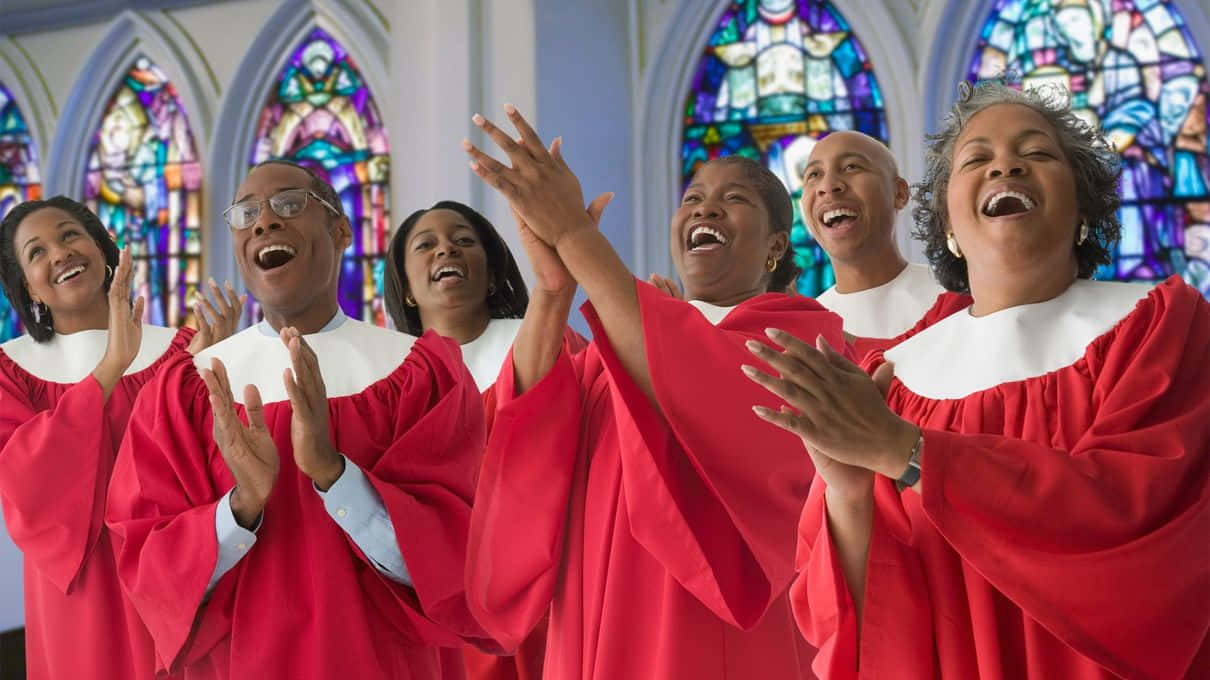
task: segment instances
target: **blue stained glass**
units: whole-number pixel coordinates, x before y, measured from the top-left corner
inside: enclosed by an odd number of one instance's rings
[[[697,66],[686,101],[682,147],[682,180],[685,185],[700,164],[723,155],[740,154],[761,160],[787,184],[795,203],[795,221],[791,237],[796,260],[803,269],[797,288],[806,295],[817,295],[835,282],[827,257],[810,237],[798,214],[802,166],[814,141],[834,130],[856,129],[887,142],[888,134],[882,93],[862,45],[839,11],[825,0],[734,0],[721,12]]]
[[[42,197],[36,150],[27,125],[11,92],[0,82],[0,218],[4,217],[13,207],[27,200],[36,200]],[[0,290],[0,343],[9,340],[24,332],[15,310]]]
[[[997,0],[982,28],[968,77],[972,80],[998,75],[997,46],[1005,66],[1020,73],[1027,82],[1045,72],[1047,81],[1065,84],[1072,93],[1072,106],[1086,119],[1098,124],[1123,155],[1121,240],[1113,254],[1114,261],[1099,272],[1103,277],[1124,280],[1160,280],[1178,273],[1210,298],[1210,146],[1206,137],[1210,123],[1207,102],[1210,97],[1206,65],[1176,5],[1169,0],[1117,0],[1074,2],[1067,0]],[[1007,47],[1000,39],[1004,24],[1013,36]]]

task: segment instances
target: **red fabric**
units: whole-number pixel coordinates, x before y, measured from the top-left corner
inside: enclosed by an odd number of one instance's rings
[[[1156,288],[1114,328],[1091,343],[1077,363],[1039,377],[1003,384],[956,400],[925,400],[894,380],[888,398],[893,409],[925,430],[922,464],[923,494],[896,493],[890,480],[877,478],[876,509],[869,555],[860,656],[861,678],[1126,678],[1139,679],[1206,678],[1210,666],[1210,434],[1210,304],[1175,277]],[[856,630],[852,605],[824,520],[823,483],[818,481],[805,508],[799,532],[799,575],[791,594],[804,635],[821,647],[817,670],[826,678],[855,678]],[[867,361],[871,370],[883,360],[878,353]]]
[[[522,641],[514,653],[509,655],[499,655],[488,653],[470,645],[463,648],[468,680],[541,680],[547,639],[548,617],[543,617],[528,636]],[[574,354],[586,348],[589,343],[584,337],[569,327],[564,330],[563,341],[564,351]],[[495,391],[492,386],[483,392],[485,412],[490,422],[496,407]],[[508,366],[511,371],[513,366],[509,361]]]
[[[808,298],[769,294],[744,302],[715,328],[697,310],[640,281],[638,289],[648,361],[661,412],[657,412],[620,365],[590,304],[583,309],[597,339],[578,355],[561,354],[550,373],[523,396],[515,397],[512,370],[504,370],[495,388],[499,402],[478,487],[468,550],[468,595],[477,618],[507,648],[515,647],[549,609],[550,619],[545,670],[547,680],[638,678],[693,678],[700,680],[809,677],[810,650],[795,631],[785,592],[792,573],[793,523],[809,486],[812,468],[797,438],[762,422],[749,409],[754,404],[771,404],[769,393],[743,376],[739,365],[759,363],[742,345],[747,338],[764,339],[764,328],[777,327],[807,338],[822,332],[836,347],[842,345],[841,319]]]
[[[329,399],[331,434],[336,448],[364,471],[384,502],[415,586],[414,590],[380,575],[327,513],[321,498],[293,462],[290,435],[291,408],[288,401],[267,404],[264,415],[279,450],[281,469],[252,549],[219,581],[206,604],[202,598],[217,558],[214,522],[216,503],[235,483],[213,440],[208,392],[191,360],[183,359],[166,366],[137,405],[115,470],[107,519],[119,539],[119,575],[130,598],[153,634],[159,668],[182,669],[186,679],[251,678],[357,678],[361,680],[463,677],[459,648],[465,639],[483,637],[467,610],[461,575],[474,474],[483,444],[482,405],[454,342],[426,332],[397,370],[355,395]]]
[[[973,299],[967,294],[947,292],[940,293],[934,303],[921,319],[912,327],[896,337],[883,339],[856,337],[853,342],[854,352],[859,359],[863,359],[873,352],[878,351],[885,351],[958,311],[966,309],[973,303]]]
[[[30,374],[0,350],[0,501],[9,534],[23,553],[26,620],[26,677],[32,680],[83,678],[122,680],[153,678],[154,666],[150,636],[120,592],[110,533],[103,524],[105,496],[119,445],[137,395],[163,364],[177,356],[189,357],[185,350],[194,332],[184,328],[177,333],[165,354],[149,367],[120,379],[106,401],[99,383],[91,375],[76,384],[49,383]]]

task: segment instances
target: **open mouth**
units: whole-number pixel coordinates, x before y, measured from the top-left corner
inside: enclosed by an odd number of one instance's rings
[[[54,281],[55,285],[60,285],[68,281],[77,277],[86,270],[87,266],[82,264],[68,268],[57,276]]]
[[[1035,201],[1022,193],[1014,191],[1000,191],[989,197],[982,208],[983,214],[990,217],[1001,217],[1029,212],[1036,206]]]
[[[257,251],[255,258],[256,264],[264,270],[271,270],[283,266],[295,258],[297,251],[291,246],[283,244],[274,244],[263,247]]]
[[[444,265],[436,270],[431,277],[432,282],[439,282],[445,280],[465,280],[466,276],[465,271],[460,267],[453,265]]]
[[[856,211],[848,208],[839,208],[825,211],[821,217],[821,221],[825,227],[831,229],[846,226],[854,221],[857,217]]]
[[[715,228],[703,225],[691,228],[687,245],[690,252],[701,252],[715,250],[726,245],[728,241],[724,234]]]

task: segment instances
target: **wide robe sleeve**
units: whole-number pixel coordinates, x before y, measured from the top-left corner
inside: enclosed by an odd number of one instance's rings
[[[602,354],[617,415],[625,502],[632,535],[688,591],[722,620],[745,630],[757,624],[772,601],[783,593],[793,574],[792,545],[796,517],[806,497],[813,469],[797,437],[769,426],[750,412],[754,404],[769,404],[770,394],[741,374],[741,364],[761,364],[744,346],[749,338],[767,342],[765,328],[775,327],[811,341],[820,334],[834,347],[844,348],[840,317],[807,298],[770,293],[742,303],[716,326],[688,303],[670,298],[645,282],[636,282],[648,365],[659,408],[658,412],[619,362],[590,303],[583,308]]]
[[[472,513],[467,554],[466,586],[472,612],[489,633],[507,650],[515,650],[550,608],[562,561],[571,490],[577,466],[583,399],[578,371],[565,343],[550,372],[521,396],[516,395],[513,357],[510,351],[490,397],[495,406]],[[575,357],[576,365],[583,363],[584,353]]]
[[[939,614],[920,599],[928,584],[911,537],[922,530],[902,512],[906,503],[919,502],[929,523],[971,569],[1072,650],[1118,676],[1134,678],[1182,678],[1207,660],[1210,584],[1206,536],[1210,536],[1210,306],[1191,288],[1180,283],[1159,286],[1111,331],[1094,341],[1073,367],[1049,374],[1043,379],[1062,382],[1054,392],[1064,403],[1026,404],[1020,385],[1011,383],[966,398],[963,409],[954,409],[954,400],[937,400],[925,416],[930,424],[954,414],[944,430],[925,427],[922,466],[923,496],[914,502],[907,491],[900,501],[888,479],[877,480],[875,522],[871,539],[862,645],[862,671],[867,672],[868,631],[902,633],[892,646],[900,651],[934,649],[931,617]],[[799,562],[803,571],[793,593],[803,631],[812,642],[832,649],[837,672],[824,677],[852,677],[853,666],[838,662],[855,657],[851,602],[830,550],[821,492],[805,510],[800,531]],[[890,392],[891,407],[900,413],[920,398],[895,381]],[[1063,446],[1054,446],[1052,432],[1077,433]],[[978,409],[981,396],[1004,402],[995,408]],[[977,434],[992,428],[1013,434]]]
[[[112,431],[106,408],[106,399],[100,384],[90,375],[65,390],[49,408],[42,407],[47,384],[28,373],[0,351],[0,497],[8,530],[25,557],[57,588],[66,595],[103,529],[106,494],[115,455],[115,438],[121,433]],[[123,398],[126,392],[136,392],[168,358],[182,353],[192,334],[179,331],[165,355],[148,368],[123,378],[114,389],[113,399]]]
[[[396,425],[392,441],[375,461],[362,469],[380,496],[394,526],[396,537],[413,583],[410,588],[390,579],[377,569],[346,534],[348,545],[363,560],[362,584],[368,595],[403,633],[431,645],[458,647],[467,642],[495,650],[468,608],[462,568],[468,558],[466,553],[475,477],[481,461],[485,437],[482,397],[462,362],[456,343],[430,332],[412,347],[410,381],[389,387],[407,393],[377,398],[396,405],[389,416]],[[333,422],[343,422],[338,410],[333,413]],[[338,448],[346,435],[336,433]],[[357,407],[353,401],[339,407]]]

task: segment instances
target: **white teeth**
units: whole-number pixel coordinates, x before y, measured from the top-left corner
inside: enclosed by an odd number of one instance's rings
[[[257,259],[263,261],[263,257],[270,252],[280,251],[288,253],[292,257],[296,255],[296,250],[291,246],[283,244],[275,244],[262,247],[256,254]]]
[[[462,269],[451,265],[447,265],[440,268],[433,274],[432,279],[436,280],[446,273],[453,273],[461,278],[465,278],[465,274]]]
[[[81,273],[85,270],[85,266],[79,265],[62,273],[55,281],[56,284],[60,284],[76,275]]]
[[[984,212],[989,215],[993,214],[999,201],[1005,198],[1014,198],[1022,202],[1027,211],[1032,210],[1036,204],[1031,198],[1019,192],[1013,191],[1001,191],[991,196],[985,205]]]
[[[829,210],[822,215],[822,220],[825,225],[829,225],[836,219],[843,216],[844,217],[857,218],[857,212],[847,208],[839,208],[837,209]]]
[[[707,226],[697,226],[692,229],[690,233],[690,244],[694,246],[698,245],[697,241],[699,235],[707,234],[714,237],[720,244],[725,245],[727,241],[726,237],[719,231]]]

